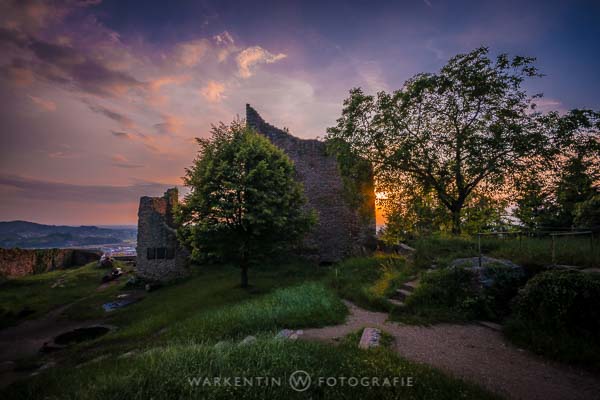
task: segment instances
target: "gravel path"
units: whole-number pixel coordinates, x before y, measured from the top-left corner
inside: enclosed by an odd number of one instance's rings
[[[478,384],[504,397],[512,399],[539,399],[543,400],[584,399],[600,399],[600,376],[543,359],[522,349],[517,348],[506,341],[500,332],[478,325],[461,325],[441,324],[429,327],[406,325],[387,321],[387,314],[364,310],[349,302],[345,302],[351,312],[345,324],[317,329],[306,329],[302,338],[330,341],[367,326],[380,328],[395,337],[395,350],[402,356],[407,359],[439,368],[455,376]]]

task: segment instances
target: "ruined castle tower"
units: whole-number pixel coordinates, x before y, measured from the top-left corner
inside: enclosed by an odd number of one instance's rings
[[[318,216],[318,223],[305,242],[308,253],[312,252],[320,262],[335,262],[352,255],[363,254],[371,247],[376,233],[375,216],[375,198],[372,180],[362,185],[362,192],[365,204],[354,205],[348,200],[340,170],[335,156],[327,154],[325,142],[315,140],[303,140],[292,135],[265,122],[257,112],[247,103],[246,108],[246,121],[247,125],[268,138],[275,145],[284,151],[295,164],[297,179],[303,184],[309,207],[313,208]]]
[[[136,267],[138,275],[145,279],[155,281],[167,281],[185,276],[189,273],[186,267],[188,254],[179,246],[176,235],[175,224],[173,220],[173,210],[178,202],[178,192],[175,187],[166,191],[163,197],[141,197],[138,214],[137,250]]]

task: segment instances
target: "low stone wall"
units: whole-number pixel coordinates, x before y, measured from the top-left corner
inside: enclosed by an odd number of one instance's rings
[[[4,249],[0,248],[0,276],[9,277],[19,277],[72,267],[81,266],[100,259],[101,253],[96,251],[75,249],[20,249],[16,248],[12,249]]]

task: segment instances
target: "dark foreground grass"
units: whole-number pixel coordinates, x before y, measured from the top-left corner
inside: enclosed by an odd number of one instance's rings
[[[538,354],[551,359],[570,364],[577,365],[600,373],[600,339],[592,337],[579,336],[563,332],[552,331],[541,328],[532,323],[514,318],[509,320],[504,327],[503,332],[512,342],[521,347],[526,348]]]
[[[51,370],[25,384],[10,387],[3,395],[3,399],[36,399],[40,398],[85,399],[276,399],[314,398],[345,399],[359,398],[364,399],[487,399],[495,397],[480,388],[449,377],[433,369],[403,360],[385,348],[363,351],[350,344],[336,347],[315,342],[291,341],[269,338],[260,338],[255,342],[244,345],[237,343],[174,345],[156,348],[128,358],[113,357],[78,369]],[[294,391],[289,384],[290,375],[297,370],[305,371],[312,377],[312,384],[303,392]],[[215,378],[220,378],[220,383],[215,383]]]

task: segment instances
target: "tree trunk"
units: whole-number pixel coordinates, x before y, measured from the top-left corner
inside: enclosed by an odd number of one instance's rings
[[[452,233],[456,235],[460,235],[461,233],[461,212],[462,206],[456,206],[451,210],[452,212]]]
[[[248,268],[247,264],[245,264],[241,266],[241,287],[243,288],[247,288],[248,286]]]

